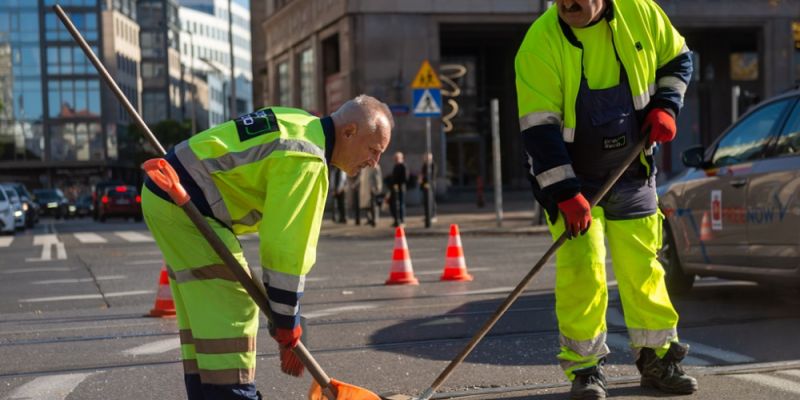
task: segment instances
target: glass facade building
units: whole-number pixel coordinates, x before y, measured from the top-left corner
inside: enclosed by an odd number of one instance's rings
[[[126,117],[118,112],[118,102],[106,93],[95,69],[52,10],[54,3],[62,6],[97,56],[105,63],[114,76],[118,70],[129,71],[131,76],[138,77],[138,61],[135,56],[108,55],[104,47],[118,40],[113,29],[103,26],[104,15],[131,20],[133,0],[5,0],[0,3],[0,180],[22,181],[30,187],[59,187],[71,198],[86,190],[97,180],[110,177],[131,178],[136,176],[135,166],[120,157],[118,132],[126,127]],[[135,78],[132,83],[122,77],[120,81],[134,104],[138,104],[139,87]],[[128,29],[131,40],[133,30]]]

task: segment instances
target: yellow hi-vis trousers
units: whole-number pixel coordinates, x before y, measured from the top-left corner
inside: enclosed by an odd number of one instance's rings
[[[194,225],[179,207],[160,198],[144,187],[142,191],[142,202],[145,221],[164,256],[170,277],[170,284],[176,309],[184,371],[186,375],[199,374],[202,384],[223,385],[246,384],[254,382],[256,361],[256,338],[259,324],[257,306]],[[209,223],[242,266],[247,267],[239,241],[233,233],[218,222],[209,218]]]
[[[595,207],[591,209],[592,223],[587,233],[567,241],[556,253],[556,311],[560,334],[560,352],[557,357],[569,380],[575,379],[572,371],[595,365],[610,352],[606,344],[606,312],[608,300],[605,263],[606,255],[605,238],[608,242],[631,345],[635,352],[644,347],[654,349],[659,357],[663,357],[672,342],[678,341],[676,326],[678,321],[678,316],[670,301],[664,280],[664,271],[657,259],[657,252],[662,244],[662,225],[663,215],[659,212],[647,217],[624,220],[607,220],[601,207]],[[555,224],[548,226],[555,241],[564,231],[563,217],[559,216]]]

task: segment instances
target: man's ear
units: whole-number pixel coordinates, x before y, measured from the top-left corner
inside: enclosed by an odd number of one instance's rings
[[[345,138],[351,138],[357,134],[357,124],[353,122],[346,124],[343,131]]]

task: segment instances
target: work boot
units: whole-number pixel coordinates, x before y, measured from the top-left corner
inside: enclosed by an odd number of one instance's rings
[[[602,360],[598,365],[573,371],[575,378],[572,383],[570,394],[570,400],[600,400],[605,399],[607,395],[606,386],[606,378],[602,366]]]
[[[673,342],[666,354],[663,358],[659,359],[654,350],[650,348],[642,348],[636,363],[637,367],[641,374],[641,386],[645,388],[656,388],[666,393],[675,394],[692,394],[698,390],[698,384],[696,379],[686,374],[683,370],[680,364],[687,354],[689,349],[688,345]]]

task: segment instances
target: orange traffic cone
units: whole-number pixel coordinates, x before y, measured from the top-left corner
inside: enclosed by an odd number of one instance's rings
[[[708,212],[704,212],[701,223],[700,232],[700,241],[708,241],[713,239],[711,222],[709,218]]]
[[[171,317],[176,315],[176,311],[169,284],[169,282],[166,267],[164,264],[160,272],[159,285],[155,301],[154,308],[150,310],[149,316],[154,317]]]
[[[443,281],[473,281],[473,276],[466,272],[467,270],[462,245],[457,224],[451,224],[447,250],[446,255],[445,267],[441,279]]]
[[[414,274],[409,252],[403,228],[398,226],[396,229],[394,250],[392,260],[392,265],[389,278],[385,283],[387,285],[418,285],[418,281]]]

